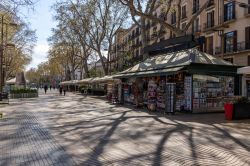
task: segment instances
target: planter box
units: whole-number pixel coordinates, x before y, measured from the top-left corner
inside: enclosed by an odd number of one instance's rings
[[[27,98],[34,98],[38,97],[38,93],[19,93],[21,94],[17,93],[19,94],[12,94],[14,93],[10,94],[10,98],[12,99]]]
[[[237,103],[239,104],[234,104],[234,108],[233,119],[245,119],[250,118],[250,103]]]

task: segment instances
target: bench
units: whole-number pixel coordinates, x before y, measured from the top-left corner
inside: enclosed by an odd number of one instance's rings
[[[9,97],[8,93],[0,93],[0,103],[3,104],[9,104]]]

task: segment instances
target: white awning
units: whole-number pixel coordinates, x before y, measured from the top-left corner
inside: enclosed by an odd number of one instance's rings
[[[14,79],[11,79],[7,81],[6,82],[7,85],[12,85],[16,83],[16,78],[12,78]]]
[[[247,67],[238,68],[237,73],[238,74],[250,74],[250,66],[245,66]]]
[[[78,82],[78,80],[72,80],[68,81],[65,81],[60,83],[60,85],[66,85],[64,86],[71,85],[76,85]]]
[[[128,73],[124,73],[123,75],[123,73],[115,75],[114,77],[117,78],[133,77],[138,77],[153,76],[166,74],[170,74],[175,73],[185,68],[183,67],[185,66],[180,66],[182,67],[178,67],[163,69],[156,70],[146,71],[140,72]]]

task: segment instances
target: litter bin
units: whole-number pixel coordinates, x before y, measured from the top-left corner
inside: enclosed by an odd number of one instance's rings
[[[228,103],[227,102],[224,106],[225,114],[225,119],[228,120],[232,120],[233,118],[233,114],[234,104]]]

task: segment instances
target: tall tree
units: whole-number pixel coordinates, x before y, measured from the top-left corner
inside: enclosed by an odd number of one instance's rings
[[[160,24],[161,28],[161,32],[163,29],[167,29],[174,33],[177,36],[183,36],[193,23],[195,20],[207,6],[210,2],[210,0],[204,0],[204,3],[194,15],[189,19],[187,24],[183,27],[181,27],[181,5],[184,0],[119,0],[122,4],[129,8],[130,13],[134,22],[141,28],[142,40],[142,45],[144,49],[148,44],[147,38],[148,36],[147,31],[146,33],[147,28],[147,24],[150,22],[154,22]],[[173,13],[174,11],[176,15],[176,24],[174,25],[166,19],[169,15]],[[157,9],[160,9],[161,13],[160,12],[160,17],[155,14],[155,13]],[[147,58],[147,54],[143,54],[146,56],[143,58]]]
[[[89,47],[96,52],[99,57],[101,63],[106,76],[109,72],[109,67],[108,62],[112,47],[111,46],[113,43],[113,39],[117,30],[122,27],[127,18],[127,9],[122,6],[118,1],[114,0],[95,0],[81,1],[79,0],[75,2],[70,1],[73,7],[73,10],[71,10],[74,14],[75,18],[79,18],[76,20],[81,20],[78,22],[78,26],[83,27],[86,33],[86,37],[85,44]],[[108,51],[108,56],[106,59],[103,53],[104,49]]]

